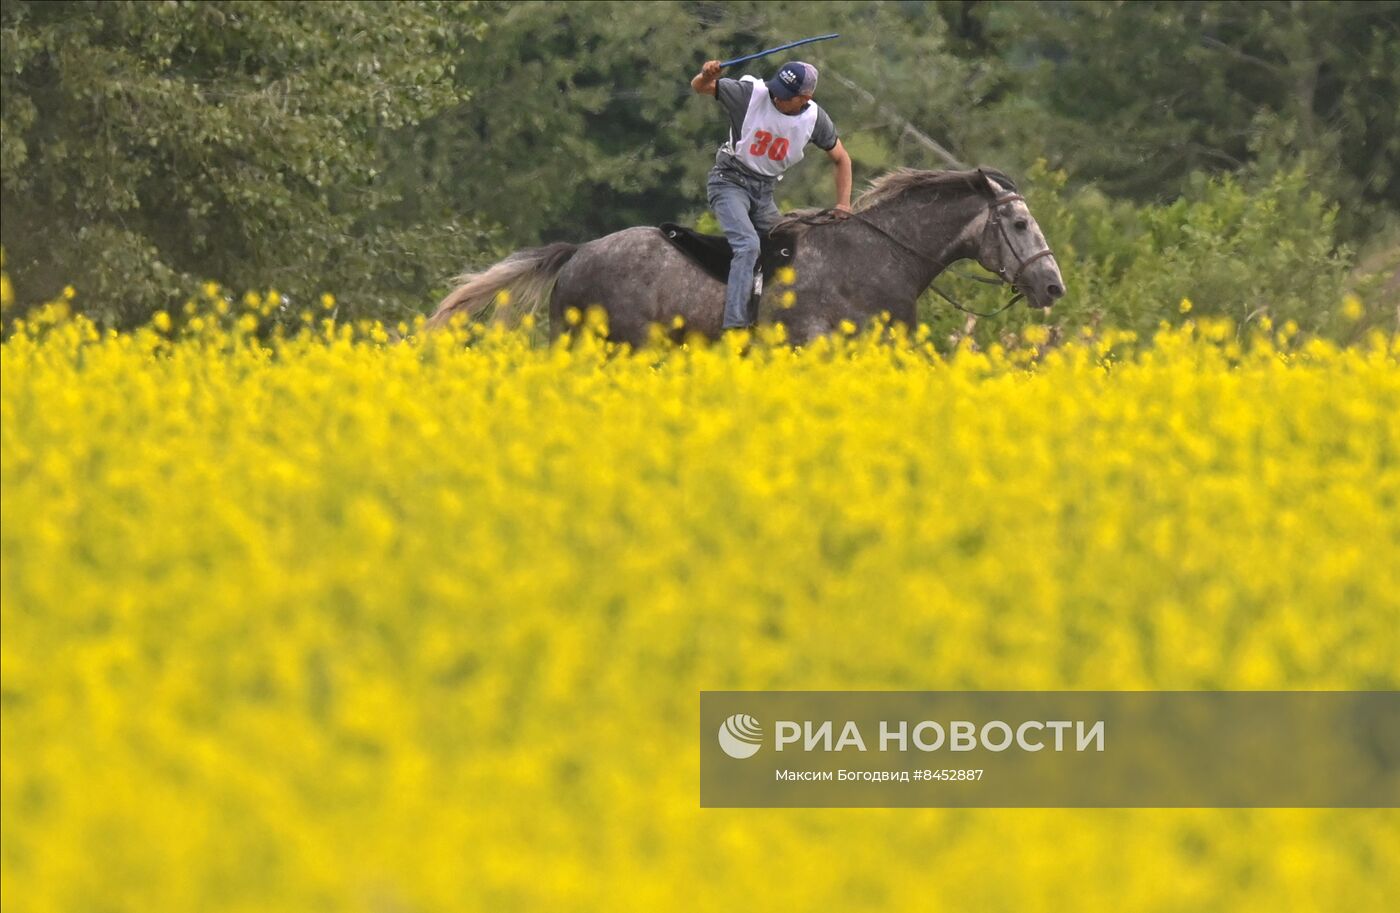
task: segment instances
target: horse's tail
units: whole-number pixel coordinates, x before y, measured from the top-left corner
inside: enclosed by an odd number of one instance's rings
[[[494,303],[493,319],[515,325],[526,313],[534,313],[550,296],[558,273],[580,247],[576,244],[557,242],[541,247],[519,251],[481,272],[465,274],[457,278],[458,285],[440,303],[426,325],[431,329],[445,325],[460,313],[474,318]]]

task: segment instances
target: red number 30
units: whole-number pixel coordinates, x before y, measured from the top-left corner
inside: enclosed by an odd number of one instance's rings
[[[755,140],[749,150],[750,154],[757,156],[763,156],[766,151],[767,157],[775,161],[782,161],[786,158],[789,148],[789,140],[781,137],[775,139],[769,132],[760,130],[755,132]]]

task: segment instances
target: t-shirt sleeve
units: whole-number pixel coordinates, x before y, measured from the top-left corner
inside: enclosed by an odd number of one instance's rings
[[[833,149],[839,138],[833,121],[824,109],[819,109],[816,121],[810,141],[824,151],[829,151]]]
[[[716,82],[716,99],[730,117],[741,121],[746,112],[752,90],[752,86],[739,80],[722,77]]]

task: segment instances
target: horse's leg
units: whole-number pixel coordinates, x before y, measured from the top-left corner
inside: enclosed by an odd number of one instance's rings
[[[556,334],[566,329],[564,316],[571,307],[585,313],[590,306],[601,306],[608,315],[609,338],[638,345],[647,341],[650,324],[659,324],[669,329],[678,315],[687,329],[718,336],[722,317],[725,284],[711,277],[668,243],[656,228],[637,226],[583,245],[558,275],[550,307],[552,332]]]

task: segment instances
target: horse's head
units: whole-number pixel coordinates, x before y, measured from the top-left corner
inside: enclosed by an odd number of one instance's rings
[[[987,214],[977,253],[977,260],[985,268],[995,273],[1025,296],[1031,307],[1048,308],[1064,294],[1064,282],[1054,255],[1026,202],[1009,179],[979,170],[978,174],[984,179],[988,202]]]

